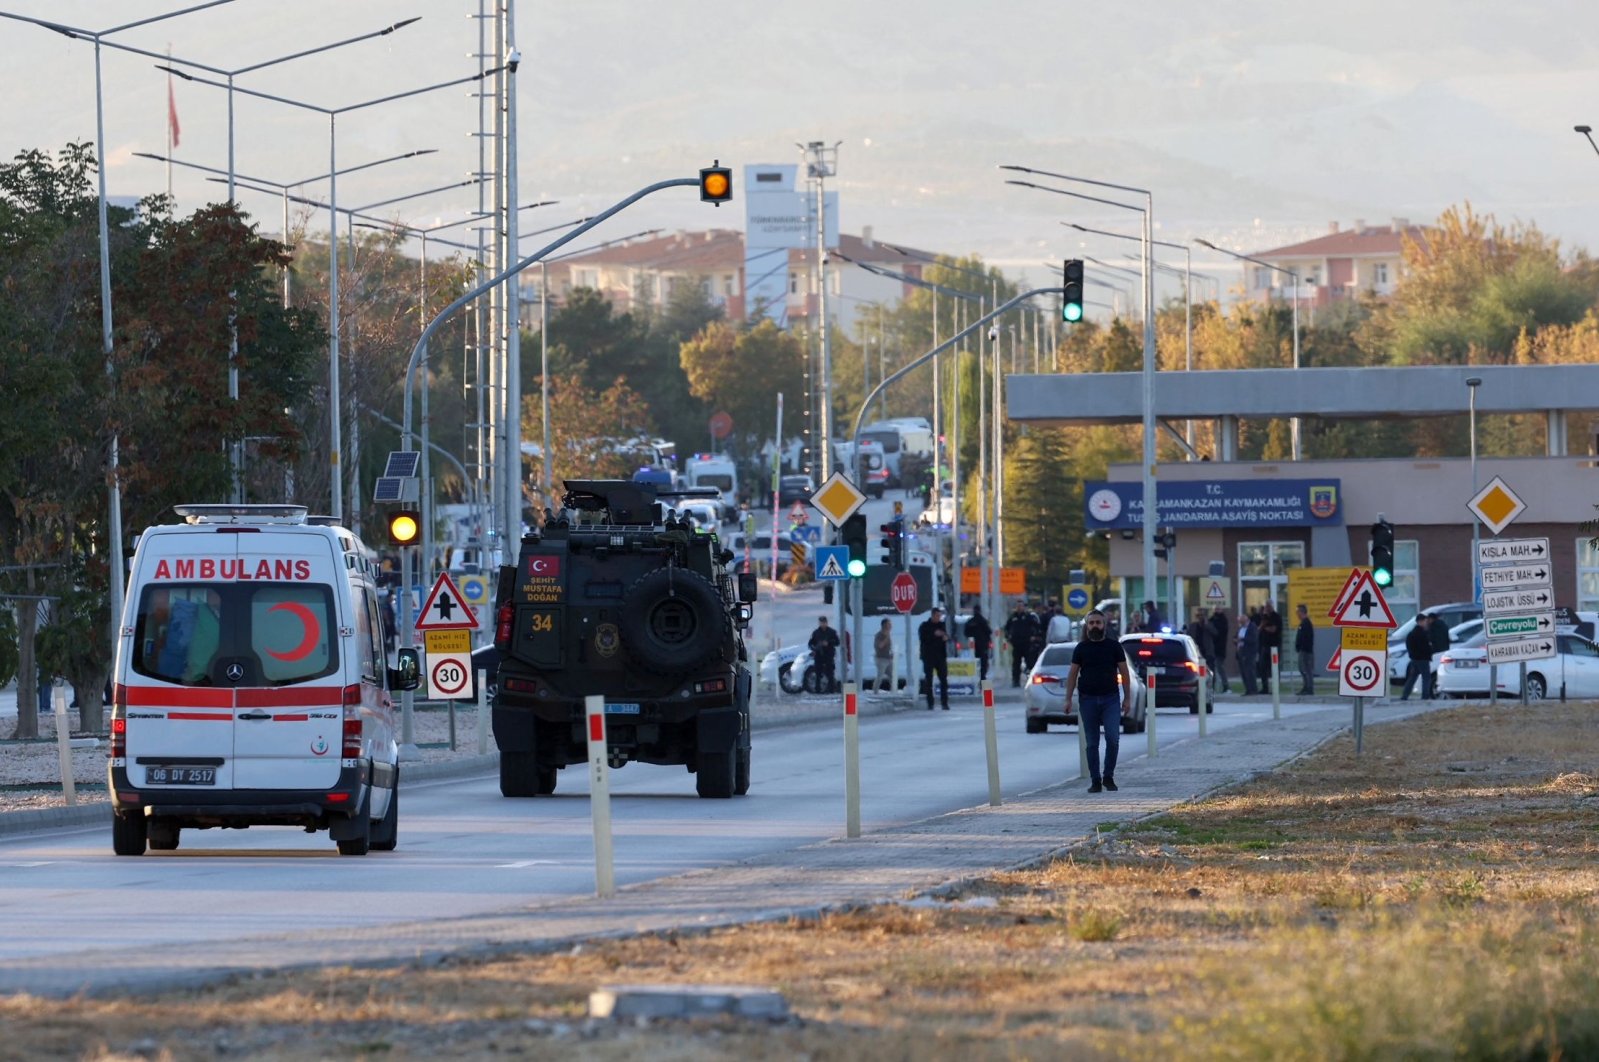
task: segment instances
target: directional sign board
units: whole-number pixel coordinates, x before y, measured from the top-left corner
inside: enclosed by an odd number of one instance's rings
[[[1503,539],[1496,538],[1479,541],[1477,548],[1477,561],[1481,565],[1545,563],[1550,555],[1548,538]]]
[[[1089,604],[1089,594],[1084,588],[1079,586],[1068,591],[1065,599],[1066,611],[1073,615],[1080,615],[1087,611]]]
[[[1500,664],[1553,657],[1556,653],[1557,641],[1554,637],[1534,637],[1507,641],[1488,641],[1485,646],[1488,664]]]
[[[419,611],[414,625],[416,630],[438,630],[455,629],[478,630],[479,626],[474,610],[469,607],[464,596],[447,572],[441,572],[425,602]]]
[[[1496,476],[1467,503],[1468,509],[1482,521],[1494,535],[1498,535],[1527,508],[1525,502],[1516,495],[1500,477]]]
[[[1341,654],[1339,677],[1341,696],[1362,697],[1381,697],[1385,691],[1387,668],[1387,651],[1357,650],[1343,650]]]
[[[835,527],[843,524],[866,500],[866,495],[841,473],[836,472],[810,497],[811,504],[824,514]]]
[[[1555,614],[1551,611],[1547,612],[1507,615],[1487,616],[1484,621],[1485,634],[1488,639],[1496,639],[1540,635],[1548,636],[1554,634],[1556,629]]]
[[[1481,578],[1483,591],[1537,588],[1551,586],[1552,578],[1551,566],[1547,564],[1519,564],[1481,568]]]
[[[1332,619],[1333,625],[1341,627],[1362,627],[1391,629],[1398,626],[1380,590],[1374,581],[1370,571],[1358,570],[1351,587],[1341,595]],[[1346,653],[1345,661],[1346,667],[1349,659]]]
[[[1483,603],[1484,612],[1489,615],[1530,612],[1546,610],[1553,606],[1554,598],[1552,590],[1535,588],[1524,590],[1507,590],[1484,592]]]
[[[806,524],[793,528],[790,533],[792,540],[799,542],[820,543],[822,528],[818,525],[810,525]]]
[[[849,560],[849,546],[818,546],[815,550],[815,567],[814,578],[818,580],[845,580],[849,578],[847,568]]]

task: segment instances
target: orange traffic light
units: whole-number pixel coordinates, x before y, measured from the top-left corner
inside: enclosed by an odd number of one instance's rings
[[[415,510],[403,509],[392,511],[388,516],[388,527],[391,546],[407,546],[416,543],[420,530],[420,512]]]
[[[699,173],[699,181],[700,197],[702,201],[712,203],[718,206],[732,200],[732,187],[731,172],[729,168],[720,166],[718,159],[712,167],[701,169]]]

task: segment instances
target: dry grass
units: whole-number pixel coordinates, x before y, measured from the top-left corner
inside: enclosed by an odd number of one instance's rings
[[[572,1055],[603,1059],[981,1059],[992,1058],[1333,1059],[1574,1059],[1599,1057],[1599,745],[1599,708],[1545,703],[1528,709],[1461,708],[1369,731],[1363,759],[1344,738],[1280,773],[1146,822],[1035,870],[1000,875],[967,891],[994,902],[918,907],[890,905],[824,919],[598,944],[555,955],[382,971],[338,970],[256,979],[154,999],[59,1002],[0,999],[0,1057],[80,1059],[160,1058],[391,1059]],[[639,1027],[585,1021],[589,989],[613,982],[762,984],[782,991],[798,1017],[786,1023],[668,1022]]]

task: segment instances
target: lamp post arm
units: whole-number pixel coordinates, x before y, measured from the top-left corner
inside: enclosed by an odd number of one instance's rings
[[[627,207],[650,194],[672,187],[698,187],[698,177],[672,179],[654,183],[637,191],[564,234],[514,265],[460,296],[443,309],[423,330],[408,360],[404,392],[404,410],[401,443],[402,450],[411,450],[412,398],[415,372],[424,350],[438,328],[459,309]]]
[[[1000,169],[1009,170],[1114,189],[1149,196],[1150,192],[1146,189],[1099,180],[1050,172],[1017,165],[1000,165]],[[1011,181],[1010,183],[1022,183]]]
[[[1130,210],[1142,212],[1145,208],[1136,205],[1089,195],[1068,190],[1049,187],[1030,182],[1007,179],[1006,183],[1081,199]]]
[[[124,24],[102,31],[101,36],[162,21],[177,16],[218,6],[232,2],[232,0],[209,0],[209,2],[203,3],[180,10],[149,17]]]
[[[243,67],[230,72],[235,75],[251,72],[295,59],[320,53],[351,44],[388,35],[398,30],[421,20],[421,16],[416,16],[390,25],[382,29],[335,42],[322,45],[284,56]]]

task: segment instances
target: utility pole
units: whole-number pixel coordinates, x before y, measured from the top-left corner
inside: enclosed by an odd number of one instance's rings
[[[837,141],[830,147],[820,140],[799,146],[805,155],[807,171],[815,189],[816,212],[815,273],[818,289],[818,313],[820,361],[819,372],[819,420],[818,429],[821,450],[820,481],[825,482],[832,474],[832,430],[830,337],[826,267],[827,261],[825,179],[836,174]]]

